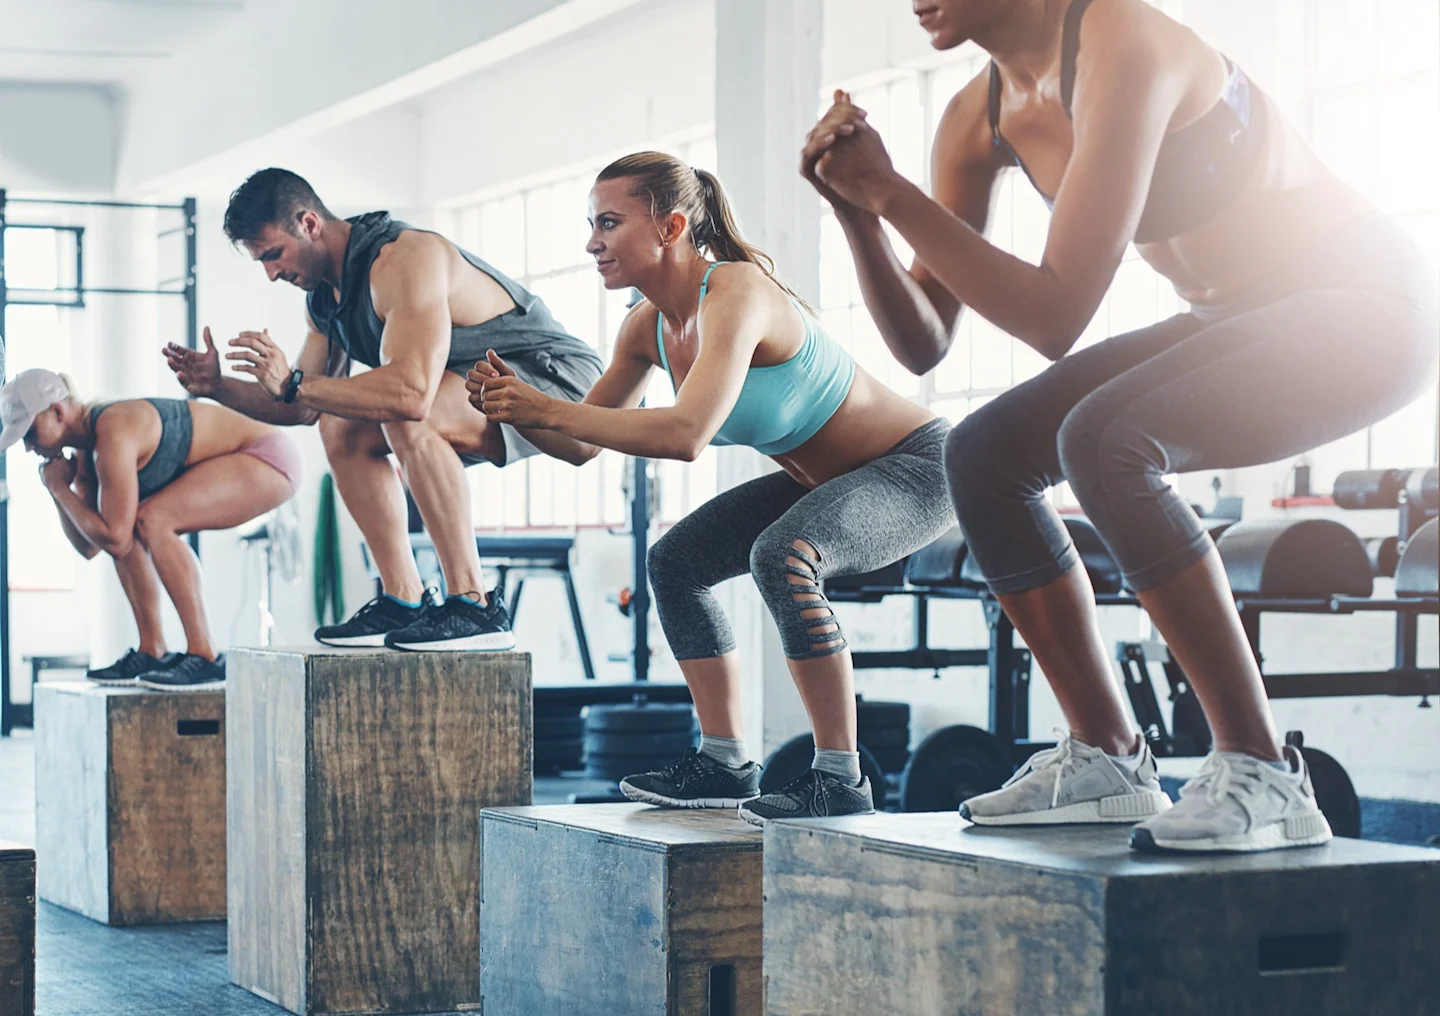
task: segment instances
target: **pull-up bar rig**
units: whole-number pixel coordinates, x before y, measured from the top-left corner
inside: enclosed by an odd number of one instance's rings
[[[178,204],[167,204],[118,201],[11,197],[0,187],[0,384],[6,379],[6,318],[9,305],[42,305],[78,309],[84,308],[86,295],[171,296],[183,298],[186,308],[186,347],[198,349],[198,311],[196,293],[197,238],[196,233],[196,199],[188,198]],[[36,223],[8,223],[9,205],[171,211],[182,213],[182,225],[160,231],[157,238],[184,233],[185,241],[185,271],[182,277],[165,280],[154,289],[125,287],[91,287],[84,284],[83,257],[84,226]],[[75,286],[41,290],[20,290],[11,298],[7,279],[5,257],[5,237],[8,229],[44,229],[71,233],[75,240]],[[0,736],[8,736],[14,726],[31,726],[33,718],[29,704],[15,705],[10,702],[11,669],[8,499],[0,499]],[[5,453],[0,452],[0,489],[6,481]],[[198,535],[190,535],[191,546],[198,552]]]

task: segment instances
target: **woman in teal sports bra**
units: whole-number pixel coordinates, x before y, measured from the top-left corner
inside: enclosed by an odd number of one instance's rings
[[[859,772],[852,667],[847,642],[819,586],[824,577],[880,568],[931,542],[953,524],[941,457],[947,423],[880,385],[823,331],[803,303],[774,276],[771,259],[741,238],[723,191],[715,177],[659,152],[624,157],[602,171],[591,193],[591,252],[607,289],[637,288],[644,297],[622,324],[610,365],[582,404],[560,404],[511,375],[497,356],[475,367],[468,380],[472,403],[493,420],[563,432],[593,456],[603,447],[642,457],[692,460],[709,444],[744,444],[770,456],[782,469],[726,490],[681,520],[652,547],[647,563],[661,624],[694,697],[703,743],[660,771],[629,776],[620,787],[632,799],[675,807],[735,807],[748,820],[864,813],[873,810],[871,789]],[[739,665],[734,636],[711,590],[719,581],[750,572],[778,626],[788,662],[815,731],[814,768],[776,793],[759,796],[759,766],[749,759],[742,738]],[[653,367],[667,371],[677,392],[672,408],[637,408]]]

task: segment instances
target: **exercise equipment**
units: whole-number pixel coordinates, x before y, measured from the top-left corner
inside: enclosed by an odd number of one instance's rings
[[[1373,570],[1364,545],[1348,527],[1328,519],[1286,519],[1239,522],[1225,530],[1216,543],[1234,595],[1273,598],[1313,599],[1334,596],[1369,597],[1373,590]]]
[[[586,777],[617,782],[626,776],[655,769],[667,764],[697,743],[699,734],[692,707],[688,704],[641,702],[628,704],[596,705],[587,707],[584,713],[584,764]]]
[[[1406,542],[1395,568],[1396,595],[1404,597],[1435,597],[1440,594],[1440,519],[1432,519],[1417,530]]]
[[[900,786],[900,809],[907,812],[945,811],[954,812],[962,802],[976,795],[998,789],[1011,774],[1014,768],[1007,747],[992,733],[970,725],[952,725],[935,730],[917,746],[904,770]]]

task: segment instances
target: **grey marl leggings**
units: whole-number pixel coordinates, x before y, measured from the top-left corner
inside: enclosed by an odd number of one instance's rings
[[[768,474],[724,491],[683,518],[649,549],[648,566],[660,621],[676,660],[717,657],[736,648],[732,631],[710,588],[721,581],[750,572],[779,628],[785,654],[792,659],[816,658],[844,650],[847,644],[818,585],[827,576],[862,573],[887,565],[935,540],[954,523],[945,485],[941,454],[948,422],[938,419],[920,427],[879,458],[810,490],[783,472]]]
[[[994,399],[956,425],[946,443],[945,458],[951,496],[969,549],[996,594],[1012,594],[1050,584],[1078,563],[1076,552],[1045,493],[1065,479],[1116,559],[1131,589],[1142,591],[1172,578],[1209,551],[1213,543],[1192,510],[1163,479],[1165,473],[1246,467],[1290,457],[1359,430],[1399,410],[1436,381],[1437,339],[1433,270],[1401,228],[1376,213],[1341,228],[1291,270],[1287,294],[1262,305],[1218,311],[1199,308],[1067,355],[1037,376]]]

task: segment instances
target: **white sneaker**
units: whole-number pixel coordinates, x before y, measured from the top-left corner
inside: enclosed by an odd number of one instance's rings
[[[1288,744],[1283,751],[1290,768],[1288,773],[1244,753],[1211,752],[1198,775],[1181,788],[1181,799],[1172,810],[1138,825],[1131,833],[1130,846],[1141,851],[1208,851],[1248,852],[1324,844],[1332,838],[1331,828],[1317,805],[1308,769],[1300,752]]]
[[[1142,738],[1141,757],[1133,767],[1115,762],[1104,751],[1077,740],[1063,730],[1057,730],[1057,747],[1036,753],[998,790],[973,797],[960,805],[959,815],[977,824],[997,826],[1108,823],[1133,823],[1169,809],[1171,802],[1159,786],[1153,756]]]

